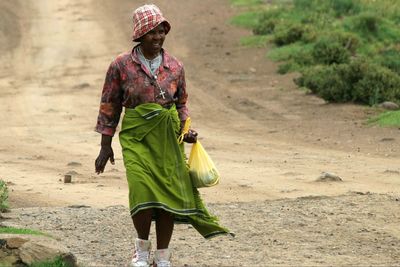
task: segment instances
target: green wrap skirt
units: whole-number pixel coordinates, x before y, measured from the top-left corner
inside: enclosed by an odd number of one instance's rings
[[[141,210],[150,209],[162,209],[174,214],[175,222],[190,223],[203,237],[208,238],[220,234],[228,234],[229,230],[220,226],[216,217],[209,214],[203,202],[197,189],[192,186],[185,157],[183,144],[178,143],[177,138],[180,132],[180,121],[175,106],[167,109],[156,103],[146,103],[138,106],[133,109],[125,109],[125,115],[122,122],[122,128],[119,135],[129,189],[129,201],[131,217]]]

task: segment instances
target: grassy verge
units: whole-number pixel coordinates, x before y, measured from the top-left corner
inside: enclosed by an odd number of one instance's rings
[[[31,235],[39,235],[44,236],[51,237],[50,235],[39,231],[30,229],[26,229],[11,227],[0,227],[0,234],[12,234]]]
[[[35,230],[30,229],[26,229],[11,227],[0,227],[0,234],[12,234],[27,235],[31,235],[44,236],[52,238],[52,236],[48,234]],[[0,179],[0,205],[1,213],[9,209],[8,200],[8,190],[6,182]],[[70,267],[61,257],[58,257],[53,260],[37,263],[30,265],[30,267]]]
[[[8,201],[8,190],[6,182],[0,179],[0,212],[4,212],[8,210],[9,206]]]
[[[350,102],[369,105],[373,106],[385,101],[390,101],[400,104],[400,0],[279,0],[271,0],[268,5],[263,1],[249,1],[246,7],[246,1],[233,0],[232,4],[240,7],[243,13],[232,20],[233,24],[252,29],[253,36],[243,38],[241,43],[245,45],[261,46],[265,45],[272,46],[268,54],[269,59],[281,62],[278,72],[282,74],[295,71],[300,73],[300,78],[295,81],[299,87],[303,87],[329,102]],[[394,125],[399,126],[398,122],[393,120]]]
[[[36,235],[40,235],[50,237],[52,237],[49,235],[36,230],[29,229],[25,229],[10,227],[0,227],[0,234],[17,234]],[[8,210],[9,209],[8,198],[8,188],[6,182],[2,180],[0,180],[0,212],[4,212]]]
[[[383,127],[392,126],[396,126],[396,127],[400,126],[400,111],[389,111],[379,114],[379,115],[368,120],[368,123],[374,125],[378,125]]]
[[[69,265],[63,261],[64,260],[60,257],[58,257],[53,260],[38,263],[34,263],[29,267],[68,267],[71,265]]]

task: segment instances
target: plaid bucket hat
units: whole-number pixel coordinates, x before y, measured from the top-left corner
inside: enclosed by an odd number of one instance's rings
[[[170,31],[171,27],[170,23],[164,18],[162,13],[160,9],[156,5],[152,4],[148,4],[140,7],[136,9],[133,13],[133,35],[132,37],[133,41],[136,41],[147,33],[155,28],[163,22],[165,26],[165,35]]]

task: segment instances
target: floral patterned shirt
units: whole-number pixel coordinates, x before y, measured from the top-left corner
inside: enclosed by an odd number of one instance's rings
[[[122,107],[129,108],[135,108],[137,105],[145,103],[157,103],[167,108],[175,102],[180,119],[183,123],[188,117],[188,110],[186,105],[187,96],[184,69],[182,63],[170,55],[164,50],[162,50],[163,59],[156,76],[151,75],[147,68],[141,64],[135,47],[131,52],[124,53],[120,55],[111,63],[107,72],[101,98],[100,108],[97,123],[95,130],[102,134],[112,136],[114,135],[120,118]]]

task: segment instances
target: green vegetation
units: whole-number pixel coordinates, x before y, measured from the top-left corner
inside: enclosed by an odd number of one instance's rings
[[[258,18],[258,14],[255,12],[247,12],[249,13],[244,13],[237,16],[233,18],[231,22],[235,25],[245,27],[250,29],[256,27],[257,24],[259,19]]]
[[[34,263],[29,266],[31,267],[69,267],[70,265],[63,261],[64,260],[60,257],[57,257],[56,259],[43,262],[38,263]]]
[[[6,182],[2,180],[0,180],[0,212],[4,212],[8,210],[9,207],[8,202],[8,188]]]
[[[50,235],[36,230],[26,229],[17,228],[11,227],[0,227],[0,234],[18,234],[35,235],[41,235],[51,237]]]
[[[380,126],[399,126],[400,124],[400,111],[387,111],[389,112],[385,112],[373,118],[368,121],[369,124],[376,124]]]
[[[400,1],[396,0],[289,0],[283,1],[271,0],[269,5],[258,1],[248,1],[248,13],[243,13],[232,21],[236,24],[247,27],[252,29],[255,37],[243,39],[243,44],[260,46],[269,44],[272,48],[268,55],[270,59],[281,62],[278,72],[282,74],[295,71],[300,73],[300,77],[296,81],[297,85],[308,89],[315,94],[330,102],[351,102],[370,105],[375,105],[384,101],[390,101],[400,104]],[[241,10],[245,1],[231,1],[236,5],[241,5]],[[392,119],[394,123],[400,124],[398,120]]]
[[[252,6],[262,4],[263,1],[261,0],[233,0],[231,1],[233,5],[238,6]]]

